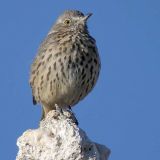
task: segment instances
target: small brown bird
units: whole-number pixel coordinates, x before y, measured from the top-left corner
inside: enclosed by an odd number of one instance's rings
[[[87,26],[87,20],[92,14],[90,13],[86,15],[79,11],[74,10],[70,10],[64,12],[57,20],[40,46],[38,53],[31,67],[30,84],[32,89],[33,99],[33,104],[41,103],[43,110],[42,119],[46,117],[47,113],[51,110],[55,109],[55,105],[62,107],[72,107],[85,97],[93,88],[98,78],[100,69],[100,61],[98,52],[95,41],[90,35]]]

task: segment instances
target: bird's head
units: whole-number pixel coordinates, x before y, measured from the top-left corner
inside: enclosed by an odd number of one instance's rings
[[[70,11],[66,11],[59,17],[49,33],[60,32],[64,33],[65,32],[71,31],[75,32],[73,31],[78,31],[82,32],[87,31],[87,22],[88,18],[93,14],[91,13],[90,13],[86,15],[85,16],[82,12],[75,10],[68,10]]]

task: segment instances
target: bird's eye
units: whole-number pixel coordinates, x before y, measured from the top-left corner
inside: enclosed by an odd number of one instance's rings
[[[70,19],[66,19],[64,22],[64,24],[68,25],[72,22],[71,21]]]

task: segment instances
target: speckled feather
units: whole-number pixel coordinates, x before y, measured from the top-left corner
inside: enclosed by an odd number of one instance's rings
[[[56,104],[61,107],[73,106],[85,97],[93,88],[98,78],[100,69],[100,61],[98,52],[95,41],[90,35],[87,28],[86,20],[80,20],[85,18],[84,14],[79,11],[65,11],[58,19],[39,48],[38,53],[33,63],[31,68],[30,83],[32,89],[33,99],[34,104],[41,103],[43,107],[44,111],[44,118],[50,110],[54,109],[55,105]],[[64,24],[64,21],[68,20],[69,18],[71,25]]]

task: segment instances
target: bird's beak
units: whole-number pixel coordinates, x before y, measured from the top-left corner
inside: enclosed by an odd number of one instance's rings
[[[86,25],[88,18],[92,16],[92,13],[90,13],[86,14],[83,18],[82,16],[77,24],[79,25],[77,25],[78,29],[82,24],[82,26],[86,26]]]
[[[90,16],[91,18],[92,14],[93,13],[89,13],[83,17],[83,21],[87,21]]]

